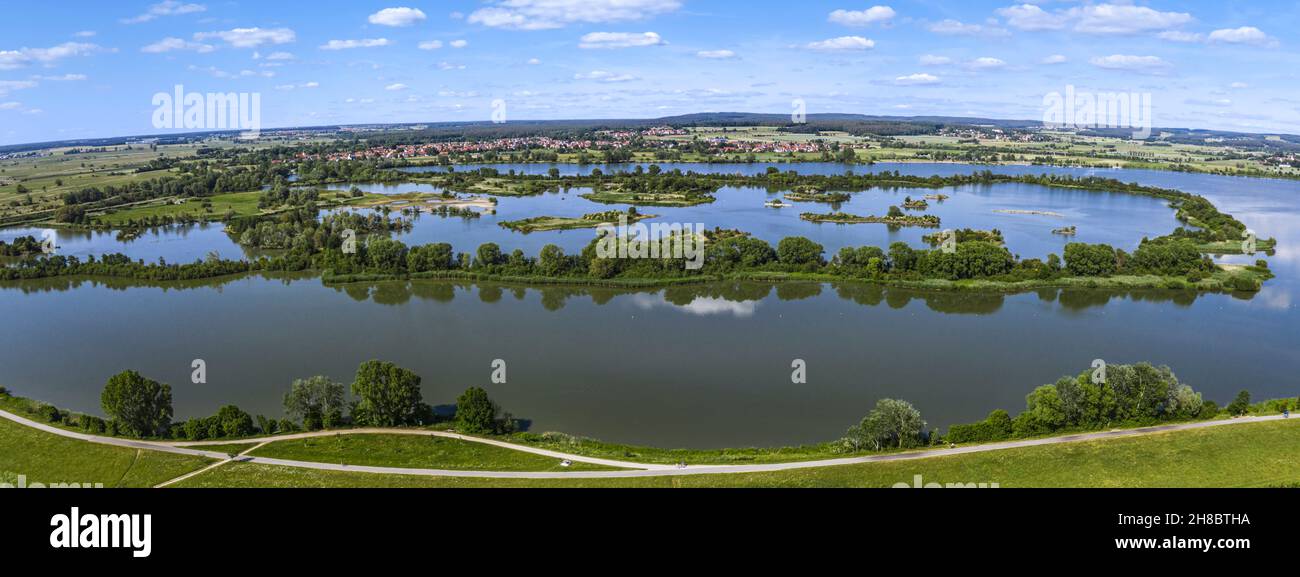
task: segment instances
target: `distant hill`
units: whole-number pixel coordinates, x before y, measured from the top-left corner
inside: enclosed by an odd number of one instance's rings
[[[797,132],[842,131],[857,135],[899,136],[932,134],[949,127],[990,127],[1008,130],[1040,128],[1041,121],[938,116],[886,116],[832,113],[807,115],[805,124],[795,125],[788,114],[733,112],[708,112],[649,119],[526,120],[497,124],[485,121],[298,127],[263,129],[264,133],[295,131],[330,133],[345,139],[350,137],[385,143],[400,143],[433,140],[484,139],[534,136],[573,137],[599,130],[631,129],[665,125],[684,127],[774,126]],[[1300,136],[1285,134],[1258,134],[1182,128],[1155,128],[1151,134],[1168,142],[1192,144],[1213,144],[1226,143],[1248,149],[1300,149]],[[234,136],[237,132],[229,131],[69,140],[0,146],[0,154],[63,147],[100,147],[147,141],[168,144],[197,141],[213,136]],[[1131,138],[1131,129],[1096,129],[1083,134]],[[376,134],[359,129],[389,130],[400,131]],[[344,130],[357,131],[365,135],[349,134]]]

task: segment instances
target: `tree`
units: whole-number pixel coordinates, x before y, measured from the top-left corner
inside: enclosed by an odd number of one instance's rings
[[[926,425],[919,412],[909,402],[893,399],[882,399],[860,424],[850,429],[848,435],[848,442],[854,446],[869,446],[878,451],[891,444],[899,448],[918,446],[922,441],[921,434]]]
[[[385,238],[373,239],[367,247],[367,256],[371,266],[384,273],[391,274],[397,274],[402,273],[407,263],[408,255],[407,247],[403,242]]]
[[[284,412],[295,420],[300,420],[304,429],[311,430],[334,427],[342,423],[343,417],[345,389],[343,384],[334,381],[324,376],[314,376],[305,380],[299,379],[294,381],[289,392],[284,395]]]
[[[437,243],[439,244],[422,245],[416,246],[410,249],[407,254],[407,268],[411,273],[445,270],[451,269],[453,265],[453,247],[447,243]]]
[[[220,408],[215,417],[223,437],[243,437],[251,435],[254,430],[252,417],[247,413],[233,405],[227,405]]]
[[[1117,254],[1114,248],[1103,244],[1068,243],[1065,248],[1064,255],[1066,269],[1072,276],[1108,276],[1115,273],[1118,267]]]
[[[502,251],[496,243],[489,243],[482,244],[477,250],[477,266],[482,267],[486,267],[500,264],[504,260]]]
[[[119,424],[120,429],[134,436],[147,437],[163,435],[170,425],[173,414],[171,387],[143,377],[137,372],[129,370],[113,376],[108,381],[101,395],[101,406],[105,413]]]
[[[562,249],[554,244],[547,244],[541,250],[539,256],[538,265],[543,275],[553,277],[561,275],[564,271],[566,258]]]
[[[1228,405],[1226,409],[1230,415],[1237,416],[1243,416],[1248,412],[1251,400],[1251,394],[1246,390],[1242,390],[1237,395],[1233,401]]]
[[[471,434],[486,434],[495,432],[497,428],[497,417],[499,408],[488,396],[485,390],[479,387],[471,387],[459,396],[457,400],[455,417],[458,431]]]
[[[804,237],[797,236],[783,238],[779,243],[776,251],[778,260],[781,264],[793,267],[810,269],[823,263],[823,246]]]
[[[421,377],[413,372],[388,362],[373,360],[360,364],[351,390],[359,399],[357,410],[363,418],[364,424],[384,427],[399,426],[415,423],[422,400],[421,389]]]

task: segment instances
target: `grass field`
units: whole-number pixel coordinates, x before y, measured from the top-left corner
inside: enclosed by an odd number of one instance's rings
[[[29,485],[34,482],[47,484],[66,483],[95,484],[102,483],[104,487],[151,487],[208,465],[213,461],[204,458],[94,444],[61,437],[29,428],[5,419],[0,419],[0,482],[16,484],[18,476],[24,476]]]
[[[366,434],[362,435],[344,435],[275,442],[251,452],[252,456],[350,465],[457,470],[554,472],[608,470],[612,468],[597,465],[575,462],[569,467],[562,467],[557,459],[479,443],[427,436]]]
[[[187,487],[717,487],[891,487],[898,483],[912,484],[918,474],[925,483],[996,483],[1003,488],[1024,487],[1269,487],[1300,483],[1300,420],[1224,426],[1138,437],[1015,449],[912,461],[886,462],[769,473],[613,479],[506,480],[417,477],[292,469],[243,463],[223,466],[178,484]]]

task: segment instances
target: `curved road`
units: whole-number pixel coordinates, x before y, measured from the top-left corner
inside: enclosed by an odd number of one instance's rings
[[[634,463],[575,455],[505,442],[438,431],[423,431],[403,429],[356,429],[310,432],[249,440],[250,450],[269,442],[350,434],[391,434],[433,436],[487,444],[528,453],[573,461],[630,469],[615,471],[534,472],[468,471],[344,465],[241,455],[233,459],[241,462],[318,470],[423,476],[515,479],[590,479],[770,472],[890,461],[911,460],[1074,442],[1136,436],[1220,426],[1281,420],[1283,416],[1277,415],[1165,425],[1126,430],[1118,430],[1025,440],[868,456],[797,462],[738,465],[704,465],[681,468],[671,465]],[[235,444],[241,442],[151,442],[90,435],[61,429],[0,410],[0,416],[16,423],[60,436],[100,444],[220,459],[219,465],[231,460],[229,454],[202,450],[204,444]],[[162,484],[167,485],[207,470],[201,470]]]

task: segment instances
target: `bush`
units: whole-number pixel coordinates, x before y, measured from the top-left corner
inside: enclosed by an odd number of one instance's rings
[[[215,418],[220,428],[221,436],[228,437],[244,437],[252,435],[254,431],[253,420],[251,416],[234,405],[228,405],[220,408]]]
[[[105,421],[99,417],[89,416],[82,416],[80,420],[80,425],[82,429],[92,434],[103,434],[107,428]]]
[[[36,407],[35,414],[37,417],[46,422],[53,423],[57,423],[61,421],[61,414],[57,408],[52,405],[42,403]]]
[[[992,442],[1010,438],[1013,433],[1013,421],[1007,411],[999,409],[993,411],[982,421],[976,423],[963,425],[952,425],[943,440],[952,443]]]
[[[206,425],[203,419],[190,418],[183,426],[184,437],[189,440],[200,441],[207,438],[207,430]]]
[[[0,397],[9,397],[12,395],[11,394],[6,387],[0,387]]]
[[[499,408],[488,396],[484,389],[477,387],[471,387],[459,396],[456,407],[456,425],[459,432],[471,434],[487,434],[494,433],[497,429],[497,415]]]
[[[1233,416],[1243,416],[1249,411],[1251,395],[1247,390],[1241,390],[1234,400],[1228,405],[1226,409],[1229,414]]]

